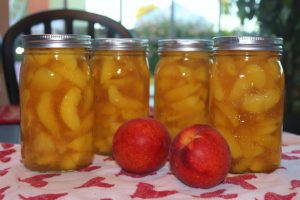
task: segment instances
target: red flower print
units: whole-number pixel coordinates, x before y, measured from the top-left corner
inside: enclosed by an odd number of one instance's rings
[[[0,200],[2,200],[5,196],[3,193],[8,189],[11,187],[9,186],[7,186],[0,189]]]
[[[118,176],[123,175],[128,176],[132,178],[142,178],[148,176],[155,175],[158,173],[154,172],[146,174],[137,174],[131,173],[123,170],[119,170],[121,171],[117,174],[115,175]]]
[[[212,198],[218,198],[229,199],[233,199],[238,197],[238,194],[232,193],[234,194],[224,194],[226,190],[227,189],[219,189],[221,190],[217,190],[212,192],[208,192],[200,194],[200,196],[192,196],[194,197],[207,198],[211,199]]]
[[[291,151],[291,153],[298,154],[300,154],[300,150],[295,150]]]
[[[291,183],[292,188],[289,189],[294,189],[300,187],[300,180],[292,180]]]
[[[99,169],[102,167],[100,166],[94,166],[90,165],[90,166],[84,168],[78,171],[81,172],[89,172],[94,170]]]
[[[285,160],[296,160],[300,159],[300,157],[298,156],[290,156],[284,153],[282,153],[282,159]]]
[[[2,143],[1,145],[3,149],[8,149],[14,147],[14,144],[8,143]]]
[[[25,197],[20,194],[19,193],[19,197],[23,200],[55,200],[59,198],[68,194],[69,193],[59,193],[55,194],[45,194],[29,197]]]
[[[20,121],[20,110],[19,106],[4,105],[6,106],[0,106],[0,121],[3,123],[15,123]]]
[[[0,176],[3,176],[8,173],[8,172],[10,168],[5,168],[7,169],[0,170]]]
[[[9,157],[8,156],[16,152],[16,150],[14,149],[8,149],[0,151],[0,161],[4,162],[8,162],[12,159]]]
[[[47,185],[49,183],[45,181],[42,179],[50,178],[55,176],[59,176],[61,174],[40,174],[42,175],[38,175],[23,179],[18,178],[20,182],[25,182],[30,184],[31,186],[36,187],[43,187]]]
[[[258,177],[257,176],[253,174],[246,174],[244,175],[240,175],[231,177],[227,177],[224,181],[224,183],[238,185],[245,189],[251,190],[258,189],[255,186],[247,182],[246,180],[254,179]]]
[[[106,178],[100,177],[97,177],[93,178],[88,181],[82,185],[78,187],[75,187],[75,189],[81,188],[96,187],[100,187],[109,188],[114,186],[114,184],[111,184],[105,183],[102,181]]]
[[[296,196],[297,193],[293,192],[295,193],[291,193],[287,195],[281,195],[271,192],[269,192],[265,194],[264,199],[265,200],[292,200],[293,197]]]
[[[144,199],[153,198],[160,198],[175,194],[176,193],[178,193],[179,192],[174,190],[170,190],[158,191],[154,190],[154,186],[150,184],[144,183],[139,183],[137,186],[135,193],[132,195],[130,196],[133,198],[140,198]]]
[[[103,161],[114,161],[114,158],[111,156],[104,158]]]

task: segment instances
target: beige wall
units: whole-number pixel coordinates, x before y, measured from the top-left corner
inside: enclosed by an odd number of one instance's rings
[[[9,0],[0,0],[0,35],[2,39],[9,26]],[[0,105],[7,104],[8,104],[8,99],[5,84],[5,82],[3,74],[2,61],[0,57],[0,60],[0,99]]]
[[[28,5],[27,9],[28,14],[44,11],[48,10],[49,6],[49,4],[48,0],[28,0]]]
[[[7,95],[7,91],[6,90],[4,77],[3,72],[2,63],[0,63],[0,105],[8,104],[9,103]]]
[[[1,37],[3,38],[4,35],[9,26],[9,0],[1,0],[0,3],[0,32]]]

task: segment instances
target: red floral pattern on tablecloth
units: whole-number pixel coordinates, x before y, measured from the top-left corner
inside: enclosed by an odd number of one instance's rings
[[[4,105],[0,106],[0,124],[16,124],[20,122],[20,110],[19,106],[7,105]]]
[[[227,178],[218,186],[208,189],[198,189],[189,187],[183,184],[170,173],[168,163],[161,169],[155,172],[145,175],[138,175],[129,173],[120,169],[111,157],[97,155],[91,165],[78,171],[61,173],[57,172],[41,173],[30,171],[23,166],[20,160],[20,144],[0,144],[0,200],[49,200],[92,199],[101,200],[154,199],[170,200],[177,199],[183,200],[204,199],[212,199],[221,200],[225,199],[260,200],[295,200],[300,199],[300,158],[300,136],[297,136],[298,142],[293,139],[293,144],[284,144],[282,151],[282,162],[281,167],[269,174],[229,174]]]

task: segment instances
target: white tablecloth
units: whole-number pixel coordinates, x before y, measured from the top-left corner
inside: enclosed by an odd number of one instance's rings
[[[60,173],[43,173],[33,172],[25,168],[20,161],[20,144],[0,144],[0,199],[11,200],[21,199],[28,200],[52,200],[56,199],[61,200],[68,200],[73,199],[84,200],[95,199],[99,200],[110,199],[118,200],[135,199],[178,199],[182,200],[195,199],[222,199],[263,200],[292,200],[300,199],[300,136],[284,133],[283,136],[283,146],[281,167],[272,173],[268,174],[247,174],[237,175],[229,174],[223,183],[215,187],[208,189],[197,189],[186,186],[179,181],[170,173],[168,163],[161,169],[151,174],[145,175],[137,175],[129,174],[121,170],[112,158],[104,156],[95,156],[94,162],[88,167],[80,171]]]

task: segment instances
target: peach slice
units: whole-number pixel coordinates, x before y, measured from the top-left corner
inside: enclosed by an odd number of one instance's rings
[[[192,95],[179,101],[175,103],[172,103],[171,106],[172,109],[180,111],[185,111],[187,109],[193,109],[194,106],[198,105],[202,106],[202,104],[204,102],[202,101],[201,101],[198,95]],[[201,104],[198,102],[202,102]]]
[[[249,94],[245,95],[244,99],[242,103],[242,109],[250,113],[256,113],[254,114],[261,113],[267,111],[273,107],[279,102],[280,98],[280,89],[276,88],[278,89],[272,89],[268,90],[263,93],[259,94]]]
[[[79,152],[74,152],[70,153],[65,156],[64,157],[60,162],[60,163],[62,170],[72,170],[76,169],[77,165],[80,164],[80,160],[82,160],[86,155],[85,153]]]
[[[185,79],[190,79],[192,75],[193,74],[191,69],[188,67],[182,65],[178,65],[176,66],[178,70],[179,71],[181,76],[187,78]]]
[[[266,83],[267,78],[265,72],[260,66],[255,64],[250,64],[252,65],[247,65],[244,70],[245,76],[245,77],[250,83],[254,87],[259,89],[263,89]]]
[[[194,77],[195,77],[196,80],[203,82],[207,82],[209,78],[208,67],[206,67],[205,65],[197,68],[192,72]],[[209,65],[208,63],[207,66]]]
[[[122,110],[121,113],[122,119],[124,119],[126,121],[130,119],[139,118],[137,117],[143,116],[147,116],[147,112],[146,109],[134,109],[136,110],[130,109],[131,110],[127,109],[126,110]]]
[[[87,81],[86,81],[84,73],[78,68],[77,67],[75,68],[67,66],[65,66],[61,63],[59,62],[55,62],[51,64],[51,69],[62,76],[62,77],[79,87],[83,89],[87,88],[86,87]]]
[[[76,52],[71,52],[73,51],[67,53],[63,53],[56,55],[55,59],[64,65],[64,66],[70,70],[75,70],[77,67],[77,56],[73,54]]]
[[[39,101],[36,108],[37,114],[41,123],[52,133],[57,136],[59,133],[59,123],[58,125],[57,119],[55,115],[55,107],[53,104],[53,97],[51,93],[49,92],[46,92],[42,93]]]
[[[81,151],[92,151],[92,146],[91,148],[92,140],[92,135],[90,134],[84,134],[86,135],[82,135],[76,138],[70,142],[67,146],[67,148],[71,149],[71,150],[80,152]]]
[[[238,78],[234,83],[230,93],[229,95],[229,99],[232,101],[236,102],[248,91],[251,86],[251,83],[243,77],[242,78]]]
[[[225,95],[221,84],[218,77],[216,76],[213,77],[214,80],[210,82],[214,84],[211,85],[212,88],[213,94],[213,96],[216,100],[221,101],[223,100]]]
[[[44,165],[48,167],[54,165],[55,162],[56,164],[57,155],[55,154],[49,155],[51,154],[44,154],[46,155],[39,154],[39,155],[34,157],[34,162],[39,165]],[[31,151],[30,153],[32,153]]]
[[[129,97],[127,97],[120,92],[117,87],[116,87],[112,85],[108,89],[108,95],[110,103],[111,103],[115,106],[119,108],[120,108],[124,109],[122,108],[138,109],[143,107],[143,103],[139,101]]]
[[[117,74],[117,70],[113,63],[106,63],[102,65],[101,66],[100,81],[102,84],[106,82],[111,79],[112,79],[112,78],[115,74],[116,72]],[[107,62],[109,62],[108,60]]]
[[[51,153],[51,154],[55,153],[56,149],[56,145],[52,138],[48,135],[51,135],[41,130],[39,130],[35,132],[35,135],[33,143],[33,147],[35,150],[35,152],[42,153]]]
[[[98,153],[99,152],[102,154],[108,154],[110,153],[112,149],[111,144],[112,144],[112,140],[110,136],[102,136],[100,137],[96,137],[98,138],[93,140],[95,148],[96,148]]]
[[[242,150],[239,143],[238,142],[233,135],[233,133],[231,133],[226,129],[221,127],[217,127],[217,131],[218,129],[219,131],[226,140],[230,148],[232,157],[235,159],[241,158],[243,155]]]
[[[42,54],[43,53],[39,54],[33,55],[32,56],[36,63],[37,61],[38,65],[42,66],[47,64],[48,63],[53,59],[53,55],[50,53]]]
[[[164,97],[166,100],[167,101],[171,103],[172,102],[176,102],[181,100],[182,99],[186,98],[194,93],[198,91],[200,92],[199,90],[200,86],[199,88],[198,84],[188,84],[178,87],[176,87],[170,90],[165,92],[165,96]]]
[[[238,72],[237,68],[233,59],[229,58],[224,58],[222,61],[222,66],[220,68],[224,69],[227,74],[231,76],[235,76],[239,73]]]
[[[80,129],[81,133],[87,133],[91,132],[94,122],[94,111],[90,111],[83,119],[81,125],[80,124]]]
[[[58,74],[45,67],[40,67],[35,73],[32,79],[31,83],[31,87],[36,88],[43,91],[47,90],[48,91],[52,91],[56,89],[58,87],[62,80],[62,77]]]
[[[232,171],[235,173],[242,173],[248,170],[249,167],[251,162],[252,162],[252,159],[243,158],[238,160],[237,161],[232,163],[231,170]]]
[[[103,102],[96,102],[97,107],[95,108],[95,112],[96,116],[101,115],[112,115],[116,114],[117,110],[118,111],[116,107],[111,103],[106,101],[101,101]]]
[[[91,87],[87,87],[83,92],[83,98],[82,103],[83,101],[81,108],[82,113],[84,114],[90,111],[90,108],[91,110],[94,102],[94,92]]]
[[[80,126],[80,118],[78,112],[78,106],[82,98],[82,97],[80,89],[73,87],[75,88],[71,88],[64,96],[60,106],[60,113],[63,120],[68,127],[72,130],[78,130]]]
[[[236,127],[239,125],[238,113],[237,111],[232,104],[226,103],[228,104],[221,103],[217,103],[215,104],[219,111],[220,110],[222,112],[235,128]]]

